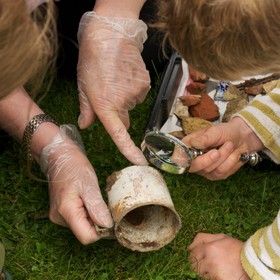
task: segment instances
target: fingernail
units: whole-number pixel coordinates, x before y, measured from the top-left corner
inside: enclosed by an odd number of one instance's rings
[[[83,114],[80,114],[78,120],[78,124],[80,128],[83,128],[84,117]]]
[[[113,226],[114,224],[110,213],[108,210],[104,212],[100,215],[99,216],[100,219],[98,220],[98,224],[103,227],[108,228],[114,227]]]
[[[227,150],[232,151],[234,148],[234,146],[232,142],[226,142],[224,145],[224,146]]]
[[[220,153],[216,150],[212,150],[210,154],[210,158],[213,160],[217,160],[220,156]]]

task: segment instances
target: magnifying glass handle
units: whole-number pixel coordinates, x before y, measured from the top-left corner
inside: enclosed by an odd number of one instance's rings
[[[247,163],[251,166],[254,166],[258,164],[258,163],[262,161],[262,159],[260,155],[256,152],[252,152],[254,153],[249,153],[241,154],[240,158],[240,162],[241,161],[245,163]],[[191,151],[194,159],[198,156],[202,155],[208,151],[196,150],[192,148]]]
[[[252,166],[254,166],[258,164],[258,163],[262,161],[262,159],[260,155],[256,152],[251,153],[241,154],[240,159],[240,161],[247,163]]]

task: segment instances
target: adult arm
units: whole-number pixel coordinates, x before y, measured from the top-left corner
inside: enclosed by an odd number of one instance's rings
[[[138,19],[139,17],[140,12],[146,0],[137,0],[133,1],[129,0],[96,0],[95,3],[94,9],[93,9],[97,14],[101,16],[112,17],[126,17]]]
[[[150,88],[150,77],[142,58],[141,53],[147,34],[147,28],[145,24],[138,19],[140,11],[145,1],[134,1],[126,0],[122,1],[104,0],[100,0],[96,2],[93,12],[89,12],[83,15],[80,23],[78,35],[79,43],[79,59],[77,68],[78,74],[78,83],[80,106],[80,115],[78,121],[80,128],[87,128],[97,116],[122,154],[130,161],[135,164],[145,165],[147,163],[141,151],[135,144],[131,138],[127,130],[130,126],[129,111],[144,100]]]
[[[36,130],[31,140],[31,151],[34,158],[41,166],[47,176],[49,184],[50,212],[50,217],[51,221],[60,225],[65,226],[70,228],[82,244],[89,244],[99,239],[95,229],[95,224],[105,227],[112,227],[112,219],[105,203],[101,195],[96,174],[91,164],[87,158],[80,144],[68,136],[70,131],[72,135],[78,136],[78,132],[71,126],[64,125],[59,127],[52,123],[48,122],[43,122]],[[44,113],[32,100],[22,87],[9,95],[0,101],[0,126],[16,139],[21,142],[27,123],[36,115]]]

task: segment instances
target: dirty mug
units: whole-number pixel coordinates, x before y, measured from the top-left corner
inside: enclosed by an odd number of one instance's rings
[[[163,177],[155,168],[148,166],[130,166],[112,174],[107,179],[107,186],[106,190],[108,198],[108,204],[114,223],[114,227],[112,230],[96,228],[101,237],[109,237],[113,235],[118,241],[122,245],[134,251],[146,252],[160,249],[174,239],[181,227],[181,219],[175,209],[168,189]]]

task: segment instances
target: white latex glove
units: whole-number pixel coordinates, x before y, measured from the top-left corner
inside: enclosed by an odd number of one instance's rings
[[[80,22],[78,36],[80,48],[79,50],[78,75],[78,85],[80,105],[80,115],[78,120],[80,128],[85,128],[89,126],[97,116],[102,123],[122,154],[133,164],[145,165],[148,164],[140,149],[136,147],[127,131],[130,125],[129,112],[138,104],[143,102],[150,88],[150,78],[140,53],[147,36],[147,26],[143,21],[129,18],[110,18],[98,16],[93,12],[87,12],[83,16]]]
[[[40,164],[42,171],[46,174],[49,181],[50,213],[50,220],[55,223],[70,228],[81,243],[86,244],[92,243],[100,238],[97,234],[95,228],[95,224],[100,226],[109,228],[113,226],[113,222],[108,209],[101,195],[96,174],[91,164],[85,154],[80,135],[75,126],[71,125],[62,125],[59,132],[54,138],[52,142],[43,149],[40,159]]]

